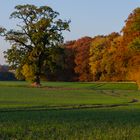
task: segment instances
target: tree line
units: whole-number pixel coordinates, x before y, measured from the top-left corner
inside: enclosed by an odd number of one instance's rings
[[[100,35],[93,37],[83,37],[77,40],[70,41],[63,43],[62,31],[69,30],[69,25],[70,21],[64,21],[57,18],[59,14],[47,6],[39,7],[32,5],[20,5],[16,7],[16,11],[11,14],[11,18],[17,18],[22,21],[22,25],[18,26],[21,29],[8,31],[4,28],[1,28],[1,35],[5,37],[6,40],[10,41],[12,47],[5,52],[5,58],[12,68],[16,70],[16,77],[20,79],[25,79],[40,84],[40,78],[49,80],[54,81],[80,81],[84,82],[95,81],[135,81],[140,84],[140,8],[136,8],[128,17],[123,28],[120,33],[114,32],[108,35]]]
[[[62,66],[63,70],[68,74],[63,74],[65,73],[61,71],[58,75],[62,77],[69,76],[64,80],[78,81],[82,81],[86,82],[91,81],[135,81],[139,83],[140,83],[140,8],[136,8],[128,17],[126,21],[125,20],[125,25],[121,31],[121,33],[118,33],[114,32],[108,35],[99,35],[92,38],[90,37],[84,37],[74,41],[70,41],[65,43],[61,49],[65,52],[59,54],[60,58],[64,57],[64,61]],[[57,66],[58,65],[62,63],[62,60],[58,61],[56,61]],[[58,70],[57,68],[56,71]]]
[[[0,65],[0,81],[13,81],[17,80],[14,74],[14,73],[9,71],[9,67],[6,65]]]

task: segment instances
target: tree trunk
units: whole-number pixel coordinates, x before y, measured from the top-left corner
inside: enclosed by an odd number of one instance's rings
[[[40,76],[41,75],[37,74],[34,81],[31,85],[31,86],[36,87],[41,87],[40,78]]]
[[[38,58],[37,64],[36,67],[37,65],[37,70],[35,76],[34,82],[32,84],[33,87],[41,87],[40,79],[41,71],[41,60],[42,54],[40,54]]]

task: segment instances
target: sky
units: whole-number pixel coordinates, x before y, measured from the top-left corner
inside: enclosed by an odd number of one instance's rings
[[[87,36],[93,37],[97,35],[103,35],[108,34],[112,32],[120,32],[123,27],[128,16],[135,8],[140,7],[140,0],[0,0],[1,4],[0,5],[0,26],[4,27],[8,29],[12,29],[16,27],[16,25],[19,22],[9,19],[10,14],[14,11],[14,7],[17,5],[22,4],[33,4],[39,6],[47,5],[51,7],[56,11],[60,13],[60,18],[64,20],[71,20],[70,27],[71,32],[64,32],[63,37],[64,35],[65,41],[72,40],[74,40],[82,37]],[[5,61],[3,57],[3,51],[6,51],[9,47],[10,49],[10,44],[3,39],[5,38],[0,37],[0,64],[5,64]]]

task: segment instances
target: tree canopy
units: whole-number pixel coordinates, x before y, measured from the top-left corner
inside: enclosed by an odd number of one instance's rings
[[[21,76],[28,80],[30,80],[36,84],[36,85],[40,85],[40,76],[43,71],[42,72],[42,67],[46,64],[48,53],[48,48],[53,47],[59,46],[63,41],[62,31],[67,30],[69,30],[69,25],[70,21],[64,21],[58,18],[59,14],[58,12],[54,11],[51,7],[47,6],[44,6],[38,7],[34,5],[30,5],[26,4],[28,5],[18,5],[15,7],[15,11],[10,15],[10,18],[18,19],[20,21],[16,29],[7,30],[3,28],[0,29],[1,33],[1,35],[5,37],[5,39],[11,43],[11,48],[6,51],[5,53],[5,57],[7,61],[11,66],[12,67],[16,69],[17,73],[17,77],[20,78]]]

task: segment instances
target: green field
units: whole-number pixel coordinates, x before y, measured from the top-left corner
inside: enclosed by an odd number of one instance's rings
[[[140,134],[139,132],[140,128],[140,91],[137,90],[137,85],[134,83],[82,83],[74,82],[76,83],[66,82],[50,82],[42,83],[42,88],[32,88],[28,86],[28,83],[24,82],[0,82],[0,140],[41,140],[140,140]]]

